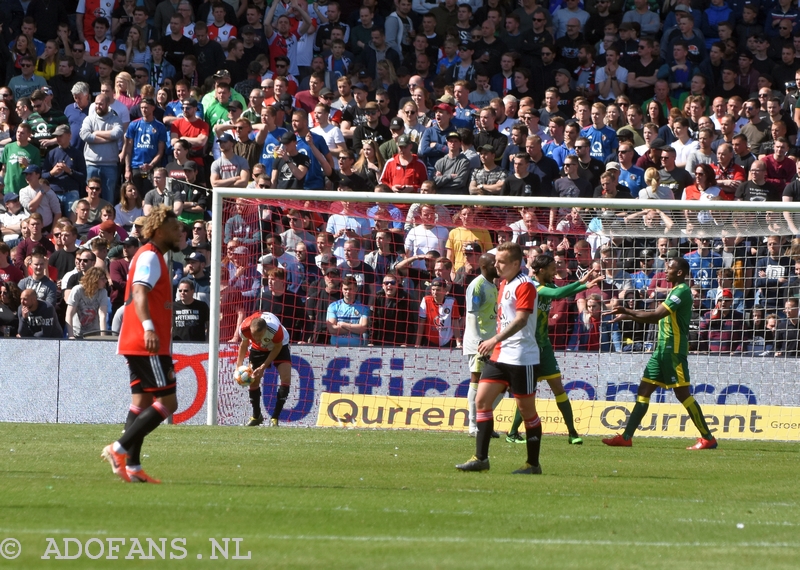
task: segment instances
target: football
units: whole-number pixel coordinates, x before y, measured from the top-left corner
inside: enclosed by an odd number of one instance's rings
[[[233,377],[237,384],[244,387],[249,387],[252,380],[252,376],[253,372],[252,368],[248,365],[243,365],[236,369],[234,373]]]

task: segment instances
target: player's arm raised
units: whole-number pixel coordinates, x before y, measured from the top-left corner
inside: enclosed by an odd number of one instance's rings
[[[617,315],[609,323],[614,323],[626,320],[632,320],[640,323],[649,324],[656,324],[671,313],[663,302],[654,311],[635,310],[629,309],[623,305],[618,305],[611,310],[603,313]]]
[[[151,289],[145,285],[133,283],[132,294],[135,312],[144,329],[145,348],[152,354],[157,354],[160,346],[160,340],[157,335],[151,317],[148,301],[148,296]]]

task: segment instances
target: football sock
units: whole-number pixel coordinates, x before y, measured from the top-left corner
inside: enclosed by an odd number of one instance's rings
[[[252,415],[253,417],[257,418],[261,416],[261,390],[259,385],[254,389],[249,389],[249,397],[252,407],[253,412]]]
[[[709,440],[713,439],[703,414],[699,405],[693,397],[690,396],[682,402],[683,404],[701,435],[703,439]]]
[[[628,440],[632,439],[633,436],[641,421],[648,410],[650,398],[643,396],[637,396],[636,402],[629,419],[627,426],[623,433],[623,439]]]
[[[156,428],[169,416],[169,412],[165,406],[156,400],[149,408],[140,413],[138,417],[117,442],[122,448],[127,449],[132,446],[138,440],[140,446],[144,438]]]
[[[133,443],[128,450],[128,455],[127,462],[128,466],[133,467],[140,465],[140,454],[141,444],[137,445]],[[142,411],[140,407],[131,405],[126,419],[125,430],[126,431],[131,427]]]
[[[476,416],[478,432],[476,439],[476,457],[481,460],[488,460],[488,454],[489,446],[494,426],[493,411],[478,411]]]
[[[556,404],[562,415],[570,436],[574,437],[578,437],[578,434],[574,426],[574,418],[571,403],[566,392],[562,393],[555,397]]]
[[[537,413],[534,416],[524,421],[526,435],[527,461],[531,466],[535,466],[539,464],[539,460],[542,432],[541,420]]]
[[[279,417],[288,397],[290,386],[288,385],[280,385],[277,390],[277,399],[276,404],[271,417],[274,419],[280,418]]]
[[[469,429],[471,432],[477,430],[476,419],[476,405],[475,400],[477,392],[478,383],[470,383],[468,393],[469,426]]]
[[[509,433],[519,433],[519,428],[522,423],[522,418],[521,414],[518,408],[515,413],[514,419],[511,426]]]

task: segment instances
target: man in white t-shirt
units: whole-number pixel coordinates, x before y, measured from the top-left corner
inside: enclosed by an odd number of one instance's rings
[[[432,250],[436,250],[443,257],[446,252],[446,245],[449,234],[448,229],[442,226],[436,225],[436,210],[435,206],[429,205],[422,205],[420,212],[421,223],[410,230],[405,240],[405,250],[408,257],[423,255]],[[425,260],[419,260],[414,263],[414,267],[422,270],[426,269]]]
[[[339,153],[347,150],[345,140],[340,128],[335,125],[330,123],[329,119],[330,115],[330,108],[323,103],[319,103],[315,106],[314,113],[314,117],[318,126],[311,129],[311,132],[324,138],[329,150],[335,159],[338,157]],[[334,161],[334,169],[339,170],[338,159]]]

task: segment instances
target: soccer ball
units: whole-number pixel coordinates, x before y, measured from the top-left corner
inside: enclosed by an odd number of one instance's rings
[[[253,370],[250,366],[244,365],[236,369],[234,373],[233,377],[237,384],[244,387],[249,387],[252,381]]]

